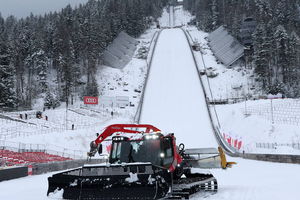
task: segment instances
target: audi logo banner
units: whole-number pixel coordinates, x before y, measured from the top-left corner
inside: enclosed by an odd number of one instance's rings
[[[86,96],[84,98],[84,104],[98,104],[98,97],[94,97]]]

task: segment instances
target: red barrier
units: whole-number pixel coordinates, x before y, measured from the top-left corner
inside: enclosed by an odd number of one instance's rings
[[[233,143],[234,143],[234,147],[236,148],[238,143],[238,140],[236,138]]]
[[[232,140],[230,136],[229,138],[228,136],[227,141],[230,145],[232,145],[231,143],[231,139]]]
[[[32,165],[28,165],[28,176],[34,175],[33,174],[33,172]]]
[[[239,141],[238,144],[237,148],[240,149],[241,149],[242,145],[242,141]]]
[[[224,139],[228,142],[228,144],[238,149],[241,149],[242,145],[242,141],[238,140],[240,139],[234,139],[230,137],[232,136],[226,135],[224,132],[223,135]]]

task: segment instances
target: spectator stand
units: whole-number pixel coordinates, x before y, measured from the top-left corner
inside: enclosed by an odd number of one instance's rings
[[[0,141],[0,166],[17,166],[28,165],[36,163],[43,163],[58,162],[76,159],[83,159],[84,152],[80,151],[67,149],[62,147],[48,146],[40,144],[31,144],[17,143],[4,141]],[[56,150],[52,150],[52,148],[55,149]]]

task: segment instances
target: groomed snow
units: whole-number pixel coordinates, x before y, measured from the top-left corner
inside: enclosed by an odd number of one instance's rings
[[[300,105],[299,100],[287,99],[277,99],[272,102],[274,111],[273,115],[274,123],[272,123],[271,108],[271,100],[262,100],[250,101],[234,104],[215,106],[218,113],[221,124],[222,132],[231,137],[241,140],[243,144],[241,151],[252,153],[290,154],[300,154],[300,132],[298,123],[300,122],[297,116],[300,110],[295,108],[291,110],[286,109],[286,106],[291,107],[294,105]],[[292,144],[296,148],[291,148]],[[274,146],[270,147],[272,143]]]
[[[218,192],[205,198],[207,200],[298,200],[300,196],[300,192],[299,188],[300,182],[300,166],[296,164],[283,164],[259,161],[246,160],[239,158],[228,158],[229,161],[235,160],[238,164],[231,169],[223,170],[211,170],[218,182],[219,188]],[[192,199],[201,199],[202,194],[200,193],[195,195]]]
[[[3,200],[48,200],[53,198],[47,198],[48,182],[47,178],[53,174],[54,173],[49,173],[41,175],[31,176],[30,176],[13,180],[0,182],[0,199]]]
[[[209,118],[204,96],[197,73],[190,49],[188,43],[182,30],[178,29],[167,29],[163,30],[159,38],[153,59],[143,104],[141,119],[141,123],[147,123],[155,125],[165,132],[174,132],[177,139],[177,143],[184,143],[188,148],[213,147],[217,146]]]
[[[231,161],[233,160],[239,163],[231,169],[225,170],[212,170],[213,175],[216,177],[220,188],[216,194],[206,196],[206,200],[289,200],[298,200],[300,195],[299,184],[300,186],[300,166],[293,164],[283,164],[258,161],[246,160],[239,158],[227,158]],[[14,180],[0,182],[0,200],[43,200],[58,199],[53,196],[47,197],[46,194],[48,187],[47,178],[54,173],[49,173],[47,174],[39,175],[22,178]],[[203,193],[200,192],[191,198],[195,200],[199,199],[203,199]]]

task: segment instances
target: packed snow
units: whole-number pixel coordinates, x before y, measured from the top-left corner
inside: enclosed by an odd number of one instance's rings
[[[231,169],[223,170],[211,170],[218,182],[219,188],[217,194],[209,195],[204,199],[211,200],[270,200],[268,199],[277,200],[298,200],[300,195],[299,187],[300,181],[300,173],[299,175],[300,166],[296,164],[283,164],[259,161],[246,160],[239,158],[229,158],[227,159],[236,161],[238,164]],[[201,199],[203,195],[200,193],[195,195],[192,199]]]
[[[300,142],[299,119],[299,109],[297,110],[295,105],[294,110],[288,110],[281,106],[286,106],[288,102],[294,105],[300,104],[298,100],[286,99],[277,99],[272,101],[272,106],[271,104],[271,100],[264,100],[250,101],[234,104],[215,106],[221,123],[222,132],[228,136],[241,140],[243,144],[241,151],[252,153],[261,153],[284,154],[300,154]],[[285,112],[280,111],[281,107]],[[273,116],[271,111],[273,106]],[[295,116],[292,116],[294,112]]]
[[[168,29],[163,30],[158,40],[157,47],[153,58],[142,109],[141,119],[141,123],[145,123],[152,124],[167,132],[175,132],[178,143],[184,143],[188,148],[207,147],[217,147],[209,117],[204,96],[198,76],[197,72],[188,43],[182,30],[178,29]]]
[[[298,188],[300,184],[300,173],[299,175],[300,166],[293,164],[283,164],[258,161],[246,160],[239,158],[227,158],[238,162],[238,165],[233,167],[232,169],[224,170],[212,170],[213,175],[215,176],[218,182],[219,186],[218,192],[215,194],[210,195],[210,194],[205,195],[202,193],[195,194],[191,199],[203,199],[203,195],[208,200],[267,200],[265,199],[280,200],[284,199],[293,200],[299,200],[300,192]],[[29,200],[41,200],[58,199],[60,193],[47,197],[46,194],[48,188],[47,177],[51,176],[54,173],[49,173],[41,175],[31,176],[14,180],[0,182],[0,199]]]

